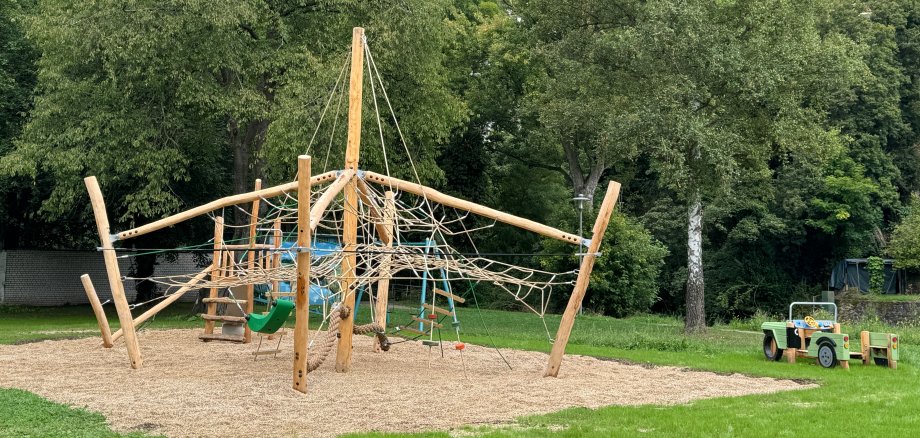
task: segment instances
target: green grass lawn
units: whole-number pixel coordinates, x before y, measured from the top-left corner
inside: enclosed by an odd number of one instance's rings
[[[519,436],[649,436],[805,436],[811,434],[902,436],[920,429],[920,399],[917,395],[920,376],[916,368],[920,355],[914,347],[920,340],[920,328],[897,328],[903,348],[898,370],[857,365],[855,360],[850,370],[822,369],[804,358],[794,365],[764,361],[760,346],[759,321],[740,321],[714,327],[703,336],[682,336],[680,320],[655,316],[618,319],[588,315],[578,318],[567,352],[645,363],[676,365],[697,369],[814,381],[820,388],[775,394],[704,400],[677,406],[608,407],[595,410],[575,408],[548,415],[522,418],[513,426],[473,428],[469,432],[488,437]],[[0,391],[0,436],[118,436],[106,428],[99,414],[70,409],[18,390],[4,389]],[[548,351],[547,327],[533,314],[460,308],[464,342],[503,347]],[[96,336],[94,320],[88,306],[46,309],[0,308],[0,344],[55,337]],[[188,307],[180,307],[158,317],[145,329],[199,327],[202,323],[189,313]],[[396,311],[391,317],[393,325],[408,321],[407,311]],[[844,326],[844,331],[854,335],[864,328],[883,331],[876,323],[876,327]],[[560,318],[548,315],[546,325],[553,334]],[[413,436],[448,436],[439,431]],[[353,436],[396,436],[400,435],[359,434]],[[858,351],[858,336],[854,336],[853,349]],[[367,317],[365,305],[358,317]]]

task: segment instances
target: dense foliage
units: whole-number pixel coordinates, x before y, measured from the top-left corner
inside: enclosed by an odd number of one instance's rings
[[[456,195],[569,230],[576,229],[575,195],[588,196],[585,223],[593,223],[594,208],[609,179],[623,183],[623,190],[585,306],[602,313],[620,315],[648,310],[685,313],[690,331],[715,318],[749,316],[759,309],[774,311],[792,299],[808,297],[822,288],[834,262],[845,257],[895,256],[900,267],[919,268],[920,213],[907,207],[920,185],[920,0],[839,1],[533,0],[498,2],[461,0],[309,1],[248,0],[219,6],[194,0],[73,1],[41,0],[0,3],[0,241],[4,247],[92,248],[94,237],[81,178],[98,174],[116,229],[157,218],[217,196],[248,190],[256,177],[272,183],[291,178],[295,155],[308,151],[339,163],[345,130],[324,123],[316,144],[310,140],[345,59],[352,25],[366,26],[373,53],[423,181]],[[514,258],[515,262],[570,270],[578,260],[555,257],[558,245],[502,226],[480,232],[479,250],[547,256]],[[383,161],[379,135],[392,145],[398,134],[387,117],[378,133],[374,114],[366,110],[365,166],[378,169]],[[163,245],[200,241],[208,230],[178,229],[157,237]],[[393,173],[408,174],[406,150],[387,150]]]

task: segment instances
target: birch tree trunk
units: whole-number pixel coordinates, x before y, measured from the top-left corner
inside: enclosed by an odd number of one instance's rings
[[[686,289],[686,302],[685,331],[689,333],[697,333],[705,330],[706,326],[703,265],[702,254],[702,230],[703,206],[698,188],[691,199],[688,214],[688,277]]]

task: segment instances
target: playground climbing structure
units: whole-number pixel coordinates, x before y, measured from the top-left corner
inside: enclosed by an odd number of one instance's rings
[[[350,56],[334,89],[344,94],[344,72],[349,71],[347,137],[344,165],[338,169],[325,169],[314,175],[312,169],[320,167],[307,154],[298,157],[296,178],[291,182],[264,188],[258,180],[253,191],[223,198],[120,233],[111,231],[101,191],[94,176],[85,179],[98,228],[103,256],[121,328],[113,334],[100,324],[107,347],[120,338],[126,343],[131,367],[139,368],[144,364],[135,328],[191,290],[208,290],[202,339],[250,343],[253,331],[269,334],[280,326],[271,311],[253,320],[256,286],[267,285],[266,299],[272,303],[292,294],[295,320],[294,336],[293,388],[306,393],[307,374],[335,350],[335,368],[339,373],[350,370],[353,334],[373,333],[378,336],[377,348],[385,349],[389,284],[395,280],[420,280],[426,289],[415,317],[398,329],[425,338],[432,345],[444,330],[457,339],[454,348],[463,352],[456,306],[466,299],[450,285],[486,283],[507,293],[523,306],[544,319],[554,289],[572,290],[560,326],[553,337],[543,321],[553,345],[544,376],[556,376],[602,240],[619,193],[619,183],[609,183],[590,239],[443,193],[422,185],[361,28],[354,28]],[[163,285],[167,292],[136,318],[125,297],[122,276],[117,263],[122,242],[200,217],[213,220],[214,238],[198,247],[212,252],[212,263],[199,272],[145,278]],[[475,249],[471,235],[498,222],[572,245],[572,256],[581,255],[580,268],[569,272],[553,272],[505,263],[477,252],[456,250],[457,239],[467,239]],[[388,163],[380,174],[360,167],[361,127],[365,60],[376,112],[382,96],[410,163],[415,182],[392,176]],[[356,297],[363,292],[369,297],[371,318],[367,324],[355,325]],[[329,303],[318,331],[309,337],[310,303]],[[214,332],[215,324],[246,322],[244,334],[231,338]],[[223,215],[235,209],[248,214],[248,224],[228,224]],[[237,306],[243,317],[220,315],[216,306]],[[238,240],[226,238],[237,227],[244,227],[248,237]],[[383,158],[387,155],[379,111],[377,117]],[[96,296],[88,279],[84,279],[88,294]],[[292,292],[282,292],[280,284],[292,284]],[[101,305],[93,308],[104,322]],[[471,215],[481,218],[472,226]]]

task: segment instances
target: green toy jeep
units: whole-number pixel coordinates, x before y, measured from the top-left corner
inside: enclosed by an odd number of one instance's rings
[[[761,325],[764,333],[763,350],[766,359],[777,362],[785,355],[788,362],[793,363],[797,357],[816,358],[818,364],[825,368],[832,368],[839,364],[844,368],[849,368],[849,359],[858,357],[867,365],[871,360],[878,364],[883,364],[895,369],[898,358],[898,343],[896,334],[861,332],[862,351],[858,352],[850,352],[850,336],[840,332],[840,325],[837,321],[837,307],[835,303],[819,302],[795,302],[789,305],[789,320],[782,322],[766,322]],[[818,320],[809,315],[801,319],[793,319],[793,309],[797,306],[818,306],[833,309],[833,319]]]

